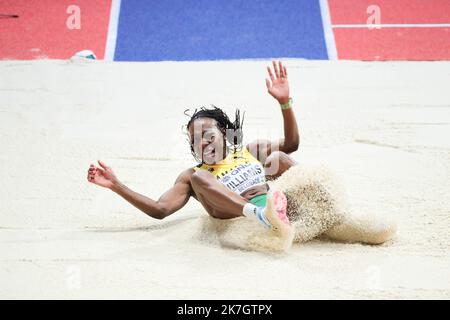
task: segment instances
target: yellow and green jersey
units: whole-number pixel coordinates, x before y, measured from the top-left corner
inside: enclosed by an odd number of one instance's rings
[[[240,195],[252,187],[266,184],[265,173],[263,165],[244,147],[241,149],[233,152],[229,152],[226,158],[215,164],[210,165],[202,163],[193,168],[195,171],[200,170],[206,170],[212,174],[225,186],[232,191]]]

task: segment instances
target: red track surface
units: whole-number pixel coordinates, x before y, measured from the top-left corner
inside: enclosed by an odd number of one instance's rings
[[[450,0],[328,0],[332,25],[345,26],[333,29],[339,59],[362,60],[450,60],[450,27],[412,27],[404,26],[393,28],[369,29],[364,27],[369,16],[366,9],[371,5],[377,5],[381,11],[381,24],[450,24]],[[19,18],[0,18],[0,59],[21,59],[25,60],[41,58],[60,59],[70,58],[75,52],[85,49],[93,50],[101,60],[104,56],[108,28],[111,0],[0,0],[0,14],[18,14]],[[81,30],[69,30],[65,24],[70,15],[66,9],[71,5],[78,5],[81,11]],[[362,25],[357,28],[349,28],[349,25]]]
[[[445,23],[450,24],[450,0],[328,0],[332,24],[365,24],[368,18],[367,9],[370,5],[377,5],[381,10],[381,23],[386,24],[440,24]]]
[[[450,60],[450,27],[436,27],[430,28],[404,26],[393,28],[369,29],[364,27],[356,28],[333,28],[338,55],[338,59],[357,60]],[[380,9],[380,24],[450,24],[450,0],[444,0],[344,0],[329,0],[329,6],[332,25],[365,25],[371,13],[367,13],[368,6],[376,4]]]
[[[85,49],[93,50],[101,60],[104,55],[110,10],[111,0],[95,1],[89,0],[0,0],[0,14],[16,14],[20,17],[15,19],[7,18],[0,18],[0,59],[34,59],[39,58],[62,59],[70,58],[75,52]],[[81,29],[69,30],[66,25],[66,21],[71,15],[65,12],[70,5],[76,5],[80,7],[81,13]]]
[[[335,39],[339,59],[350,60],[450,60],[450,28],[388,28],[386,29],[334,29]]]

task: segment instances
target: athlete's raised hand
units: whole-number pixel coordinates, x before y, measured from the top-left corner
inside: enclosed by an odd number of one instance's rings
[[[288,77],[286,67],[282,65],[281,60],[277,63],[273,60],[273,73],[270,67],[267,67],[268,72],[270,80],[266,78],[266,84],[269,94],[273,96],[280,104],[286,104],[289,100],[289,90]]]

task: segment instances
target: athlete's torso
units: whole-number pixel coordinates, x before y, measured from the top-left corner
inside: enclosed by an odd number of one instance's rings
[[[246,195],[251,197],[262,192],[261,191],[267,190],[264,167],[244,146],[242,149],[234,152],[229,152],[225,159],[213,165],[201,164],[193,168],[195,171],[200,170],[206,170],[215,176],[219,182],[220,182],[230,190],[240,195]]]

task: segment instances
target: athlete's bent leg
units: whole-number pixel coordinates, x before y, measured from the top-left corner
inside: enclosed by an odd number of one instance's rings
[[[191,185],[198,199],[209,214],[213,217],[221,219],[228,219],[243,216],[256,218],[260,223],[276,232],[286,232],[285,229],[289,226],[289,222],[286,216],[286,209],[287,205],[285,196],[280,192],[274,191],[268,199],[268,205],[265,207],[257,207],[239,195],[233,192],[220,183],[212,174],[206,171],[196,171],[191,178]]]
[[[222,184],[210,173],[206,171],[196,171],[191,178],[191,185],[198,199],[210,215],[216,218],[225,219],[235,218],[243,215],[243,207],[248,201],[244,198],[228,189]]]

